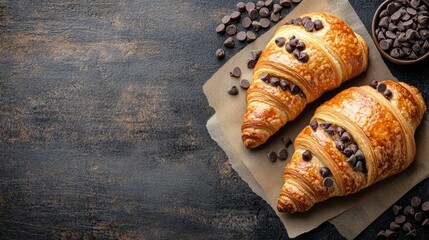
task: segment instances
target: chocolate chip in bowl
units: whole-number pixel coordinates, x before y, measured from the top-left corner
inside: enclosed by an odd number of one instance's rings
[[[429,57],[429,0],[386,0],[379,6],[374,15],[372,22],[372,37],[375,44],[381,55],[388,60],[394,63],[403,65],[417,63]]]

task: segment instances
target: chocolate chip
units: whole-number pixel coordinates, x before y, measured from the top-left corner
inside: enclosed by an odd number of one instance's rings
[[[220,48],[216,50],[215,55],[218,59],[223,59],[225,56],[225,51],[222,49]]]
[[[425,203],[424,201],[421,207],[422,211],[426,212],[429,211],[429,201],[425,201]]]
[[[297,43],[296,48],[301,51],[305,50],[306,46],[305,43],[300,41],[300,42]]]
[[[238,88],[236,86],[232,86],[228,91],[229,94],[232,95],[237,95],[238,93]]]
[[[260,22],[261,26],[261,27],[265,29],[269,27],[271,22],[270,21],[268,18],[261,18],[259,22]]]
[[[306,21],[308,22],[305,22],[304,27],[306,31],[311,32],[313,29],[315,25],[314,22],[310,21]]]
[[[252,26],[254,31],[257,32],[262,28],[262,26],[260,22],[255,20],[256,21],[252,21]]]
[[[243,89],[248,89],[250,86],[250,82],[246,79],[241,79],[239,83],[240,87]]]
[[[251,51],[251,55],[252,59],[258,60],[262,53],[262,50],[260,49],[255,49],[257,50],[253,50]]]
[[[412,59],[417,59],[418,57],[414,51],[413,50],[407,58]]]
[[[423,213],[421,212],[416,212],[414,216],[415,221],[418,222],[422,222],[423,220]]]
[[[299,60],[304,63],[307,63],[309,60],[309,55],[305,52],[301,52],[298,58],[298,60]]]
[[[292,0],[293,3],[299,4],[302,0]]]
[[[298,17],[299,18],[295,18],[294,21],[294,25],[302,25],[302,18]]]
[[[281,89],[285,91],[289,89],[289,85],[290,86],[288,81],[284,79],[281,79],[280,81],[280,85]]]
[[[413,29],[408,29],[405,34],[405,38],[408,40],[412,39],[416,37],[416,31]]]
[[[335,133],[334,129],[330,128],[324,130],[327,134],[331,136],[331,137],[335,135]]]
[[[242,14],[238,11],[234,11],[230,16],[232,21],[238,21],[236,20],[240,19],[241,15]]]
[[[251,58],[247,60],[247,67],[250,69],[252,69],[256,66],[257,60]]]
[[[240,12],[244,12],[246,8],[246,6],[244,2],[240,2],[236,4],[236,10]]]
[[[377,35],[377,40],[380,41],[386,39],[386,38],[383,32],[381,31],[379,31]]]
[[[381,230],[377,233],[376,238],[378,240],[386,240],[387,238],[386,234],[385,236],[385,231],[383,230]]]
[[[418,196],[413,196],[411,199],[410,204],[411,202],[411,206],[415,208],[420,206],[421,202],[421,198]]]
[[[392,45],[393,41],[392,39],[383,39],[385,40],[381,40],[379,44],[380,44],[381,49],[385,50],[385,51],[389,49]]]
[[[300,53],[299,49],[295,48],[292,53],[293,56],[298,59],[300,57]]]
[[[412,229],[411,231],[406,234],[406,237],[409,239],[414,239],[417,235],[417,233],[416,229]]]
[[[261,8],[265,6],[265,5],[264,1],[260,0],[258,1],[257,1],[256,5],[256,9],[260,10]]]
[[[294,23],[294,19],[288,19],[285,23],[285,25],[290,25]]]
[[[328,188],[333,186],[334,182],[334,181],[331,177],[327,177],[323,179],[323,185]]]
[[[288,53],[292,53],[294,49],[295,48],[291,46],[290,43],[287,43],[285,47],[285,48]]]
[[[357,161],[354,167],[353,168],[354,171],[363,172],[365,171],[365,169],[362,161]]]
[[[417,11],[413,8],[409,7],[408,6],[406,10],[409,15],[413,16],[417,14]]]
[[[396,22],[397,21],[401,18],[402,15],[400,11],[396,11],[396,12],[392,14],[390,18],[391,20]],[[387,28],[387,25],[386,26]]]
[[[345,146],[344,142],[340,141],[336,141],[335,145],[336,143],[336,148],[341,151],[343,151],[345,147]]]
[[[276,87],[277,86],[279,85],[280,81],[280,79],[276,77],[271,77],[270,80],[270,84]]]
[[[276,153],[274,151],[270,150],[271,151],[268,151],[267,155],[268,159],[272,162],[275,162],[276,161],[278,157]]]
[[[397,205],[393,205],[392,208],[392,210],[395,216],[399,214],[402,209],[402,206]]]
[[[370,86],[375,89],[376,89],[378,85],[378,81],[377,80],[373,80],[370,82]]]
[[[282,16],[278,13],[276,13],[272,12],[270,16],[271,21],[276,23],[280,21],[281,17]]]
[[[256,34],[254,32],[248,31],[247,33],[246,31],[247,38],[247,42],[251,43],[252,42],[255,40],[256,40]]]
[[[242,31],[238,32],[236,36],[237,40],[242,42],[246,40],[247,36],[245,31]]]
[[[341,138],[340,136],[341,141],[346,142],[346,143],[351,141],[351,138],[348,132],[344,132],[341,136]]]
[[[392,2],[393,3],[388,4],[386,9],[389,14],[393,14],[397,9],[398,8],[396,4]]]
[[[224,16],[221,20],[222,23],[226,25],[229,25],[231,23],[231,19],[230,15],[225,15],[227,16]]]
[[[355,155],[358,161],[359,160],[365,160],[365,158],[363,152],[359,149],[358,149],[355,154]]]
[[[241,23],[243,28],[247,29],[248,28],[251,26],[252,20],[248,17],[246,17],[242,19]]]
[[[410,6],[416,9],[420,6],[420,0],[410,0],[409,5],[410,3]]]
[[[247,12],[249,12],[253,9],[255,9],[256,5],[252,2],[248,2],[245,4],[245,8]]]
[[[310,161],[312,159],[312,155],[310,151],[309,150],[305,150],[302,154],[302,159],[305,161]]]
[[[292,141],[290,137],[282,137],[282,141],[286,148],[288,148],[291,144],[292,146]]]
[[[222,23],[220,24],[216,27],[216,31],[217,33],[221,33],[221,34],[225,32],[225,28],[226,28],[225,24]]]
[[[317,131],[316,130],[318,126],[318,122],[315,120],[311,120],[309,124],[313,131]]]
[[[404,21],[406,21],[410,19],[411,17],[411,15],[407,13],[406,13],[402,15],[401,19]]]
[[[276,3],[274,4],[273,5],[273,13],[279,13],[281,11],[282,7],[282,6]]]
[[[396,34],[390,31],[386,31],[385,34],[386,37],[391,39],[395,39],[396,38]]]
[[[326,167],[324,167],[320,168],[320,171],[319,171],[322,177],[325,178],[331,175],[331,173],[330,169]]]
[[[406,220],[406,217],[403,215],[397,215],[395,218],[395,222],[399,224],[403,224]]]
[[[284,37],[280,37],[276,39],[275,38],[275,42],[278,47],[282,47],[285,43],[286,41]]]
[[[331,126],[333,125],[330,123],[320,123],[319,126],[320,126],[324,129],[326,129],[330,127]]]
[[[279,150],[277,154],[279,159],[282,160],[286,160],[288,157],[288,152],[286,148],[283,148]]]
[[[405,207],[403,212],[405,212],[403,213],[407,216],[413,216],[415,214],[415,210],[414,207],[413,207],[410,205],[409,205]]]
[[[384,93],[383,93],[386,99],[389,99],[387,100],[391,99],[392,95],[393,95],[391,91],[388,89],[386,89]]]
[[[306,22],[311,21],[311,18],[308,16],[304,16],[302,19],[304,25],[305,27]]]
[[[390,223],[389,228],[394,231],[397,231],[401,229],[401,226],[394,221]]]
[[[347,131],[341,127],[338,126],[335,131],[335,133],[339,135],[340,136],[345,132]]]
[[[280,0],[279,4],[281,4],[279,5],[285,8],[290,8],[292,6],[291,1],[292,0]]]
[[[402,229],[404,231],[409,232],[413,229],[414,229],[412,224],[409,222],[407,222],[403,224]]]
[[[237,30],[237,27],[233,24],[229,25],[228,25],[225,30],[226,34],[230,36],[234,36],[232,35],[236,34]]]
[[[234,67],[232,71],[230,72],[230,76],[232,77],[239,78],[241,75],[241,69],[238,67]]]
[[[261,74],[263,75],[260,76],[261,80],[265,81],[263,82],[268,82],[270,78],[270,77],[269,73],[265,72]]]
[[[232,37],[228,37],[224,42],[224,46],[229,48],[233,48],[235,45],[234,39]]]
[[[350,157],[351,155],[356,153],[357,149],[358,149],[356,144],[351,144],[345,148],[343,152],[347,157]]]
[[[291,87],[291,94],[294,95],[298,94],[300,92],[300,88],[296,85],[294,83]]]
[[[377,90],[378,92],[382,92],[386,91],[387,87],[384,83],[382,83],[377,86]]]
[[[257,19],[259,14],[258,10],[254,9],[253,9],[248,12],[248,16],[251,20],[255,20]]]
[[[294,48],[296,47],[299,41],[298,39],[293,36],[292,36],[289,42],[290,46]]]
[[[397,237],[398,234],[396,234],[398,233],[389,229],[388,228],[385,232],[385,234],[388,239],[392,239]]]

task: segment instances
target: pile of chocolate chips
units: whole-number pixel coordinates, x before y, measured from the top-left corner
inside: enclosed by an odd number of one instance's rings
[[[383,83],[381,83],[379,84],[377,80],[373,80],[370,82],[370,86],[377,90],[379,92],[383,94],[386,99],[390,100],[392,98],[393,94],[391,91],[392,90],[387,89],[387,85]]]
[[[272,163],[276,162],[278,158],[279,159],[282,160],[282,161],[287,159],[289,154],[288,153],[287,149],[291,144],[292,146],[292,140],[288,137],[282,137],[282,142],[284,146],[277,151],[277,154],[275,151],[271,150],[270,149],[267,153],[267,157]]]
[[[236,46],[236,40],[244,43],[245,42],[250,43],[257,39],[257,34],[262,29],[266,29],[270,28],[272,22],[276,23],[280,21],[282,17],[282,10],[291,8],[293,3],[297,4],[301,2],[301,0],[280,0],[277,4],[272,0],[260,1],[255,2],[250,1],[246,3],[242,2],[238,2],[236,5],[236,9],[230,15],[226,15],[221,19],[221,23],[216,28],[216,32],[227,36],[223,44],[225,48],[232,48]],[[223,59],[225,56],[225,51],[222,47],[216,50],[215,55],[218,59]]]
[[[407,239],[415,239],[418,233],[424,229],[429,229],[429,201],[423,202],[419,196],[413,196],[410,201],[409,204],[404,207],[396,204],[392,206],[392,211],[394,215],[394,219],[389,225],[387,229],[381,230],[378,232],[376,238],[379,239],[403,239],[404,237]],[[421,226],[423,229],[418,228]]]
[[[251,55],[247,62],[247,67],[250,69],[254,67],[257,61],[261,55],[262,54],[262,50],[260,49],[256,49],[258,50],[253,50],[251,51]],[[234,67],[230,73],[230,76],[234,78],[240,78],[241,76],[241,69],[238,67]],[[242,89],[247,90],[250,86],[250,81],[246,79],[242,78],[243,79],[240,79],[239,85]],[[228,93],[231,95],[236,95],[240,92],[237,86],[233,85],[229,90],[228,88]]]
[[[288,42],[285,44],[285,38],[281,37],[275,40],[277,45],[280,47],[284,45],[286,45],[285,48],[287,52],[292,54],[295,58],[304,63],[308,62],[309,61],[309,57],[307,53],[302,51],[306,49],[306,47],[305,43],[301,41],[297,38],[295,36],[291,36]]]
[[[313,131],[316,131],[318,127],[321,127],[333,140],[337,149],[343,153],[347,158],[347,163],[352,167],[354,171],[365,172],[367,171],[365,157],[363,153],[359,148],[359,147],[351,135],[351,134],[341,127],[334,124],[328,123],[319,123],[315,120],[312,120],[309,124]]]
[[[422,0],[395,0],[388,4],[386,8],[380,12],[378,25],[375,32],[380,48],[394,58],[399,59],[416,59],[426,53],[429,49],[429,34],[428,7]]]
[[[304,93],[299,87],[299,86],[286,79],[281,78],[273,76],[270,76],[270,74],[266,72],[265,72],[260,77],[262,81],[275,87],[279,87],[283,90],[286,91],[290,91],[292,95],[297,95],[298,93],[301,97],[305,98],[306,97]]]

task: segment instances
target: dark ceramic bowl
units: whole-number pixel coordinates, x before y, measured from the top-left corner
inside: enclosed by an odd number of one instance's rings
[[[426,50],[426,53],[420,56],[416,59],[396,58],[392,57],[389,53],[385,51],[381,48],[378,40],[377,39],[376,30],[379,23],[380,18],[379,16],[382,11],[386,9],[389,3],[396,1],[397,0],[386,0],[378,7],[373,17],[372,24],[372,30],[371,28],[373,42],[382,56],[390,61],[394,63],[403,65],[416,63],[421,61],[429,57],[429,49]],[[429,0],[421,0],[421,4],[425,4],[426,5],[428,9],[427,11],[429,11]]]

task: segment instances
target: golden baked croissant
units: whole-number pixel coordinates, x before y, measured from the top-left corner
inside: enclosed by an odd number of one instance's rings
[[[251,85],[246,94],[247,109],[242,122],[242,138],[244,145],[248,148],[254,148],[266,142],[268,138],[288,122],[296,118],[306,105],[321,96],[324,92],[338,87],[341,83],[354,77],[366,70],[368,59],[368,47],[362,37],[354,32],[347,24],[337,17],[329,14],[316,12],[287,22],[284,26],[279,27],[274,36],[267,45],[254,68]]]
[[[379,181],[402,171],[410,165],[415,155],[416,149],[414,137],[414,133],[426,110],[425,102],[417,89],[404,83],[387,80],[379,83],[373,81],[370,86],[353,87],[343,91],[330,100],[318,107],[310,123],[299,133],[294,142],[295,151],[285,168],[283,177],[285,181],[280,194],[277,207],[278,211],[290,213],[306,211],[316,203],[334,196],[342,196],[354,193]]]

